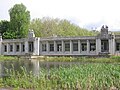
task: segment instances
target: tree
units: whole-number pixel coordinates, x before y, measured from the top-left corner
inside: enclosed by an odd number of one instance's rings
[[[41,19],[37,18],[38,19],[33,19],[30,23],[30,24],[29,28],[33,30],[34,30],[35,36],[37,37],[41,37],[42,35],[42,24]]]
[[[29,27],[30,19],[30,13],[27,9],[26,11],[26,7],[22,4],[16,4],[9,10],[10,18],[10,30],[12,31],[9,31],[13,33],[14,32],[16,38],[23,38],[27,36]]]
[[[45,17],[41,19],[37,18],[38,19],[33,19],[30,24],[30,29],[33,29],[35,33],[36,36],[39,37],[49,37],[54,35],[57,36],[88,36],[95,35],[95,33],[79,27],[79,26],[76,25],[65,19],[61,20],[57,18],[57,19],[52,18],[48,17]]]
[[[10,22],[8,21],[4,20],[0,22],[0,32],[2,36],[3,34],[3,33],[9,30],[10,24],[9,26]]]
[[[7,30],[7,31],[3,33],[3,39],[13,39],[17,38],[16,35],[16,33],[9,30]]]

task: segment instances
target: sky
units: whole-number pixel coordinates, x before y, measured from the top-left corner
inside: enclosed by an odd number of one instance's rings
[[[23,4],[28,8],[26,9],[30,11],[31,19],[31,20],[37,18],[49,17],[54,18],[66,19],[70,21],[70,22],[78,25],[83,28],[89,29],[90,30],[95,29],[100,30],[100,29],[102,25],[106,25],[108,26],[110,31],[120,31],[120,0],[0,0],[0,21],[3,20],[8,20],[9,22],[9,14],[8,10],[14,6],[16,4],[24,3]]]

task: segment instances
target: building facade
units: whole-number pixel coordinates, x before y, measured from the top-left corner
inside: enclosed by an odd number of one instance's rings
[[[28,55],[43,56],[47,55],[48,56],[72,56],[89,55],[101,55],[105,54],[116,55],[120,55],[120,35],[115,35],[111,33],[108,32],[108,27],[106,26],[102,26],[100,34],[99,34],[96,36],[89,36],[71,37],[59,37],[55,36],[46,38],[35,37],[33,30],[30,30],[28,36],[28,38],[16,39],[2,39],[2,35],[0,38],[0,55]]]

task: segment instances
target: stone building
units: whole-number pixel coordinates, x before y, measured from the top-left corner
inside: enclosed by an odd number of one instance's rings
[[[0,55],[28,55],[43,56],[48,55],[53,56],[63,56],[68,55],[72,56],[89,55],[101,55],[106,54],[115,55],[119,55],[120,53],[120,35],[115,35],[111,33],[108,32],[108,27],[106,26],[102,26],[100,34],[99,34],[96,36],[89,36],[71,37],[59,37],[55,36],[46,38],[35,37],[33,30],[29,30],[28,38],[16,39],[2,39],[2,35],[0,38]]]

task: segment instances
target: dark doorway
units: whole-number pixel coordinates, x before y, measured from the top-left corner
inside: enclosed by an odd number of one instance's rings
[[[101,40],[101,52],[109,52],[109,44],[108,40]]]
[[[33,52],[34,50],[34,43],[33,42],[29,42],[29,52]]]

